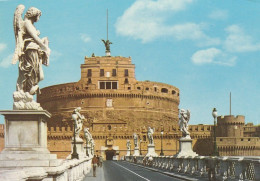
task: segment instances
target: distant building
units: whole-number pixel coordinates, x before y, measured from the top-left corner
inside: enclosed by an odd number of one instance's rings
[[[260,133],[259,135],[260,126],[255,126],[251,123],[245,125],[245,117],[240,115],[236,116],[236,117],[232,115],[228,115],[226,116],[221,116],[217,118],[217,144],[220,155],[227,156],[241,156],[239,155],[248,156],[260,156]]]

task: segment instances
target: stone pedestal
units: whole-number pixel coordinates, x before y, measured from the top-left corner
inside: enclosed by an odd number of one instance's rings
[[[128,150],[127,151],[125,156],[130,156],[130,152],[132,151]]]
[[[146,155],[146,157],[153,156],[151,157],[158,156],[158,155],[155,151],[155,145],[153,144],[149,144],[148,147],[148,151]]]
[[[140,156],[139,147],[137,147],[134,149],[134,153],[133,156]]]
[[[175,156],[179,157],[184,156],[198,156],[198,154],[192,150],[192,139],[188,138],[180,138],[179,143],[179,151]]]
[[[106,51],[106,56],[111,56],[111,55],[110,51]]]
[[[82,158],[86,157],[86,152],[84,148],[84,141],[81,139],[76,139],[75,144],[76,144],[76,148],[78,149],[76,149],[79,156],[79,159],[84,159]],[[72,137],[71,146],[71,150],[72,150],[71,154],[67,157],[67,159],[71,159],[71,155],[73,151],[74,142]]]
[[[0,155],[0,168],[15,167],[44,167],[57,166],[61,164],[61,160],[57,160],[56,154],[51,154],[47,148],[47,122],[51,115],[48,111],[26,110],[9,110],[7,111],[0,111],[0,115],[1,114],[5,116],[5,147]]]

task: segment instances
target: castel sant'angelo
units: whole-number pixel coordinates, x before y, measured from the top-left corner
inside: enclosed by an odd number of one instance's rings
[[[92,135],[95,141],[95,153],[102,156],[106,159],[110,159],[114,156],[120,157],[126,155],[126,144],[127,140],[131,140],[131,146],[132,153],[134,148],[133,137],[134,132],[138,135],[141,154],[146,154],[148,142],[147,137],[147,127],[155,128],[154,134],[155,150],[159,156],[162,148],[164,155],[173,155],[177,153],[179,148],[179,138],[182,136],[178,125],[178,117],[180,98],[180,91],[177,87],[164,83],[148,81],[138,81],[135,77],[135,64],[133,64],[131,57],[110,56],[110,52],[106,52],[106,56],[97,56],[85,57],[84,62],[81,66],[81,79],[77,82],[55,85],[41,89],[41,94],[36,98],[42,107],[52,114],[51,120],[48,123],[48,148],[52,153],[56,153],[61,158],[66,158],[71,152],[71,141],[73,134],[73,123],[71,116],[75,108],[82,107],[81,114],[85,116],[84,127],[89,127]],[[259,126],[255,126],[250,123],[245,125],[245,117],[228,115],[224,117],[219,116],[217,119],[217,144],[220,155],[260,155],[260,145],[259,141],[260,131]],[[200,155],[211,155],[213,151],[213,125],[204,125],[190,125],[189,128],[193,142],[193,150]],[[0,128],[0,149],[3,149],[3,124]],[[83,130],[81,136],[83,138]]]

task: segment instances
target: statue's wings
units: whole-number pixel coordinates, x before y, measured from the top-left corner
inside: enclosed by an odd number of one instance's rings
[[[12,64],[16,64],[16,62],[20,59],[18,58],[22,55],[23,51],[24,44],[23,40],[24,26],[24,22],[22,18],[23,10],[24,12],[25,6],[23,5],[18,5],[15,11],[14,16],[13,22],[15,38],[16,43],[15,52],[12,60]]]
[[[106,43],[106,42],[103,38],[102,40],[105,45]]]
[[[189,122],[190,118],[190,112],[191,111],[187,110],[187,122]]]

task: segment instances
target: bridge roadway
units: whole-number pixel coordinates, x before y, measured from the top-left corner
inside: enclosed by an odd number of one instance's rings
[[[180,181],[180,180],[164,174],[147,169],[138,166],[124,161],[104,161],[103,166],[104,167],[97,167],[97,172],[96,177],[93,177],[93,170],[91,169],[90,173],[88,173],[84,179],[84,181]]]

